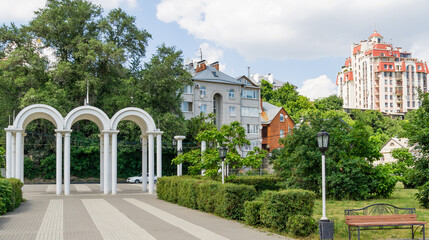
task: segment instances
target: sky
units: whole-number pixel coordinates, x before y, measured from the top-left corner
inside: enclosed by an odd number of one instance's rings
[[[92,0],[93,3],[101,5],[107,11],[120,7],[130,15],[135,16],[137,27],[146,29],[152,36],[147,51],[147,61],[156,51],[156,47],[163,43],[183,51],[183,58],[189,60],[199,60],[201,48],[204,59],[210,62],[219,61],[223,72],[233,77],[247,75],[249,66],[251,74],[257,73],[261,75],[273,74],[274,79],[290,83],[298,87],[299,92],[313,100],[336,93],[336,75],[344,64],[345,58],[350,56],[350,45],[365,40],[376,30],[383,36],[385,41],[401,47],[424,61],[429,60],[429,30],[425,19],[429,5],[427,0],[303,0],[185,0]],[[0,0],[0,24],[27,24],[34,16],[34,11],[44,6],[46,0]]]

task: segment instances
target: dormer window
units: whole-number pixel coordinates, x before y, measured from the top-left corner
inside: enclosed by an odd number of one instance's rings
[[[215,77],[219,77],[216,71],[212,71],[212,75]]]

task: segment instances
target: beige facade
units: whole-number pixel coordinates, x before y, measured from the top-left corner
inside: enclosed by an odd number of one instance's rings
[[[405,148],[409,149],[409,152],[414,156],[416,156],[418,152],[415,148],[415,146],[409,146],[408,142],[408,138],[398,138],[392,137],[386,142],[380,151],[380,153],[384,156],[382,157],[381,157],[379,161],[376,161],[372,164],[376,165],[388,163],[392,163],[397,162],[397,159],[393,158],[392,156],[392,152],[394,149]]]

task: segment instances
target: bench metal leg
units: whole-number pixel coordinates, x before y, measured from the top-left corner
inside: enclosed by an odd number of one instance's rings
[[[350,226],[348,226],[348,234],[349,240],[351,240],[351,235]]]
[[[414,225],[411,225],[412,233],[412,239],[414,239]]]
[[[358,227],[358,240],[360,240],[360,227]]]
[[[423,223],[423,240],[425,240],[425,225]]]

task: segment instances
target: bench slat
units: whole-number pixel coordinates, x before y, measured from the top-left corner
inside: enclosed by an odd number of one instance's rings
[[[379,215],[375,216],[361,215],[357,215],[345,216],[347,222],[348,221],[359,222],[363,221],[367,222],[374,221],[388,221],[405,220],[410,221],[415,220],[416,222],[417,218],[417,215],[415,214],[406,214],[402,215]]]
[[[353,226],[361,226],[359,227],[368,226],[391,226],[408,225],[422,225],[426,224],[426,222],[420,221],[402,221],[392,222],[388,222],[382,221],[384,222],[359,222],[347,223],[348,225]]]

